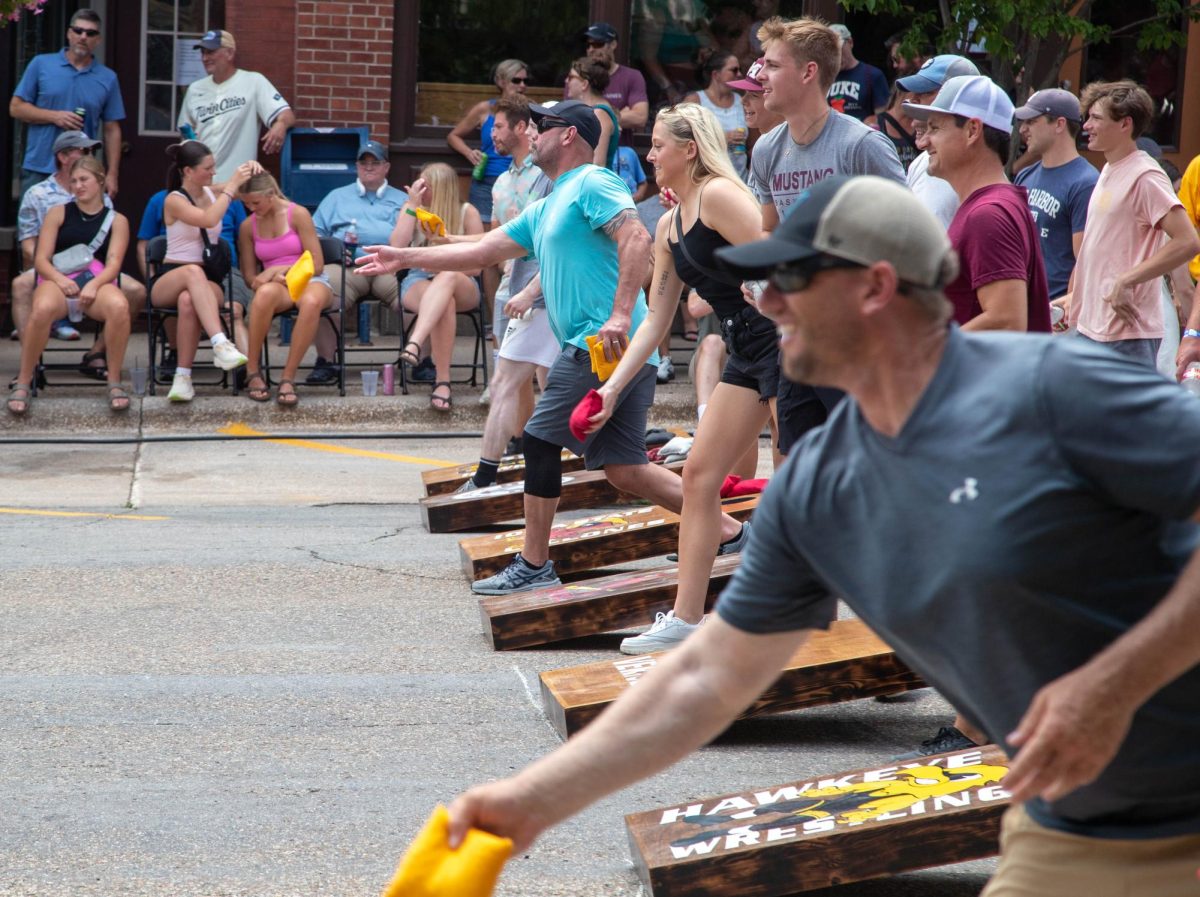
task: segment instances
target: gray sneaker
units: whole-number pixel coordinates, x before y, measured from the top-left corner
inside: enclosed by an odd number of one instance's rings
[[[477,490],[481,488],[474,483],[472,478],[468,478],[465,482],[460,485],[457,489],[455,489],[453,494],[469,493]]]
[[[718,557],[743,551],[749,539],[751,522],[748,520],[743,522],[741,529],[737,535],[728,541],[719,544],[717,552]],[[677,563],[679,558],[678,553],[667,554],[666,559],[671,562]]]
[[[562,585],[555,572],[553,562],[548,560],[542,568],[532,568],[519,553],[506,568],[493,576],[473,583],[472,590],[475,594],[490,595],[503,595],[526,591],[538,588]]]
[[[624,639],[620,645],[620,652],[629,655],[639,655],[674,648],[700,627],[703,623],[691,624],[675,617],[673,610],[665,613],[658,613],[654,623],[647,631],[638,636]]]
[[[922,742],[917,750],[899,755],[891,759],[898,761],[916,760],[926,756],[954,751],[964,750],[979,746],[954,726],[946,726],[940,728],[935,736]]]

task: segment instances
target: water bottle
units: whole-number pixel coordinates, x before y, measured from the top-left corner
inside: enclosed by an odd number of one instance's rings
[[[353,270],[355,257],[356,259],[358,240],[357,223],[357,219],[352,219],[343,236],[344,254],[343,266],[348,270]]]
[[[479,181],[484,179],[489,159],[487,152],[481,152],[481,157],[475,166],[472,171],[472,179]]]
[[[181,136],[186,140],[192,141],[197,139],[195,131],[191,125],[186,123],[181,125],[179,129]]]
[[[1188,367],[1183,376],[1181,384],[1186,391],[1195,397],[1200,398],[1200,362],[1192,362]]]

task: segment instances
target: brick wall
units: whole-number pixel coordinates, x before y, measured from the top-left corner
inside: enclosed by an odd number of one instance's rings
[[[296,0],[237,0],[226,4],[226,27],[234,36],[238,45],[236,63],[239,68],[260,72],[269,79],[287,100],[296,108],[296,35],[293,27],[296,17]],[[324,3],[330,7],[346,5],[338,3]]]
[[[300,126],[329,127],[368,125],[372,138],[388,145],[390,137],[390,116],[392,77],[394,0],[363,2],[359,0],[293,0],[295,11],[295,92],[291,100]]]

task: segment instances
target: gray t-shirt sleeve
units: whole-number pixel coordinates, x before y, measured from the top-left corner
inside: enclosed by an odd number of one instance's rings
[[[1046,351],[1038,379],[1041,402],[1057,446],[1066,464],[1093,483],[1118,506],[1137,509],[1178,520],[1190,518],[1200,506],[1200,401],[1147,367],[1124,359],[1106,347],[1088,345],[1082,340],[1071,340],[1070,351]]]
[[[859,141],[854,150],[854,175],[876,175],[896,182],[903,186],[907,186],[906,175],[893,143],[880,131],[872,130]]]
[[[836,614],[836,598],[818,576],[798,546],[799,525],[785,514],[785,509],[800,507],[795,498],[798,487],[807,477],[799,470],[798,456],[793,456],[777,474],[763,495],[754,514],[750,539],[742,557],[742,563],[719,598],[716,611],[725,622],[745,632],[763,634],[813,628],[827,629]]]

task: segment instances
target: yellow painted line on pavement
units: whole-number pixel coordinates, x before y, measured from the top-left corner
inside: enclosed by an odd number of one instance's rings
[[[0,514],[7,514],[16,515],[78,518],[95,518],[119,520],[162,521],[172,519],[165,516],[102,513],[94,512],[71,512],[0,507]]]
[[[343,447],[320,442],[292,439],[265,439],[264,442],[288,445],[318,451],[428,466],[445,467],[457,466],[457,462],[406,455]],[[234,423],[220,429],[221,434],[240,436],[260,436],[264,434],[240,423]]]

